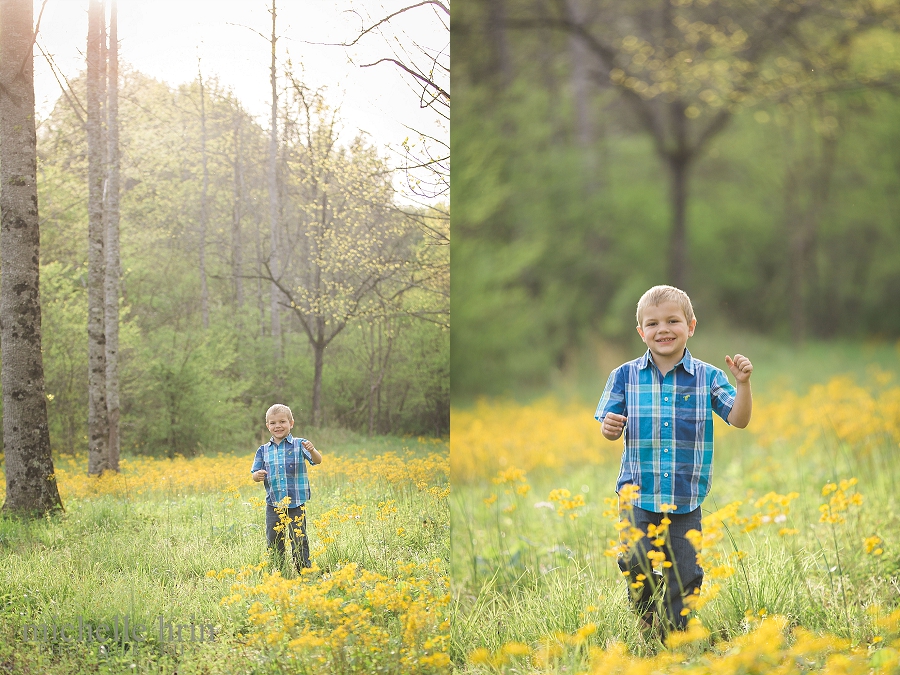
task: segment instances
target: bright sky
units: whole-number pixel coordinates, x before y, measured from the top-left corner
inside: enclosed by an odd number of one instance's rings
[[[414,41],[437,50],[448,48],[449,33],[430,7],[424,6],[396,17],[382,35],[373,31],[353,48],[307,44],[351,42],[362,28],[413,2],[390,0],[277,0],[278,67],[290,58],[297,73],[302,69],[304,82],[311,88],[326,87],[326,96],[332,106],[339,106],[345,123],[345,142],[359,129],[367,132],[376,146],[397,145],[412,134],[405,125],[449,140],[449,123],[439,127],[437,115],[429,110],[422,111],[408,76],[388,62],[369,68],[358,67],[385,57],[397,58],[391,50]],[[196,79],[199,56],[205,77],[217,76],[223,87],[231,88],[245,107],[267,129],[271,99],[269,79],[270,49],[268,41],[256,33],[271,34],[270,0],[118,0],[118,30],[121,63],[175,86]],[[88,0],[46,0],[38,42],[67,77],[74,77],[84,69]],[[62,92],[41,52],[35,48],[35,91],[38,118],[47,115]],[[43,0],[34,0],[36,21]]]

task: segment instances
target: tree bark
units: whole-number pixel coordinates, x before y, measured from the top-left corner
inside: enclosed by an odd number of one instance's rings
[[[685,291],[688,283],[688,271],[686,209],[688,194],[688,180],[689,164],[682,159],[675,157],[670,157],[668,163],[670,186],[670,195],[671,223],[669,252],[668,273],[670,284]]]
[[[36,140],[34,115],[33,60],[33,9],[31,0],[0,0],[0,164],[0,316],[1,372],[6,491],[4,512],[33,516],[63,508],[54,475],[48,427],[41,345],[41,314],[39,284],[39,252],[40,246],[36,170]]]
[[[104,20],[102,3],[97,0],[89,0],[87,52],[87,118],[89,195],[88,200],[88,268],[89,413],[88,425],[89,441],[89,453],[88,474],[99,474],[109,468],[108,443],[109,431],[106,394],[105,283],[105,235],[103,217],[103,193],[105,149],[103,139],[100,99],[102,94],[101,69],[101,41]]]
[[[208,223],[208,186],[209,180],[207,150],[207,130],[205,108],[205,90],[201,72],[198,73],[200,93],[201,129],[201,150],[202,172],[199,243],[199,271],[201,286],[201,308],[203,328],[209,329],[209,296],[206,269],[206,235]]]
[[[270,247],[269,266],[272,276],[277,279],[280,273],[278,249],[278,236],[279,206],[277,176],[277,106],[278,98],[276,72],[276,1],[272,0],[271,14],[272,18],[270,78],[272,100],[271,105],[268,174],[269,209],[270,221]],[[279,299],[279,290],[274,281],[270,286],[270,313],[273,356],[275,361],[281,360],[281,339]]]
[[[106,183],[104,217],[106,222],[105,319],[106,388],[109,429],[108,468],[114,471],[119,471],[120,442],[119,429],[120,408],[118,370],[120,269],[119,197],[120,189],[120,170],[118,136],[118,56],[117,33],[117,1],[112,0],[110,10],[107,101],[107,179]]]

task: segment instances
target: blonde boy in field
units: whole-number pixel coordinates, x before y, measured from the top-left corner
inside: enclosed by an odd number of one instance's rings
[[[311,566],[306,523],[305,503],[310,497],[310,485],[306,464],[316,465],[322,463],[322,456],[309,440],[290,435],[295,421],[289,407],[282,404],[275,404],[266,411],[266,426],[272,435],[269,442],[258,448],[250,471],[255,482],[264,482],[266,493],[266,534],[268,547],[273,553],[274,567],[279,570],[283,565],[285,551],[285,528],[289,531],[291,541],[293,561],[298,573]],[[281,514],[285,514],[289,520],[284,527],[276,529],[281,521]],[[289,505],[286,510],[283,505],[286,498]]]
[[[697,552],[685,535],[689,530],[701,530],[701,505],[711,484],[713,449],[713,411],[729,424],[743,429],[750,422],[752,407],[750,380],[753,367],[749,359],[739,354],[725,357],[725,362],[737,382],[733,387],[722,370],[692,357],[685,344],[695,331],[696,319],[688,294],[671,286],[654,286],[642,296],[637,306],[637,330],[648,349],[643,356],[620,366],[611,373],[595,413],[604,437],[613,441],[625,434],[623,458],[616,488],[623,516],[646,535],[631,544],[629,551],[617,561],[629,585],[630,597],[644,628],[685,629],[689,612],[684,600],[700,590],[704,573],[697,561]],[[665,555],[661,573],[653,570],[652,560],[662,561],[661,553]],[[660,597],[657,592],[658,582],[664,575],[666,588]]]

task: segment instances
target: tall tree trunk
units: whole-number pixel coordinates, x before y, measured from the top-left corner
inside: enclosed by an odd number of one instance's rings
[[[109,429],[109,469],[119,471],[120,442],[119,429],[120,408],[118,370],[120,269],[119,218],[120,171],[118,137],[118,55],[117,32],[117,0],[111,0],[109,34],[107,104],[107,174],[104,215],[106,226],[105,320],[106,386]]]
[[[317,339],[312,343],[314,354],[314,375],[312,405],[312,423],[314,427],[320,427],[322,423],[321,400],[322,382],[322,378],[324,358],[324,353],[327,343],[324,337],[324,322],[320,319],[316,319],[317,329]]]
[[[487,15],[487,31],[489,38],[489,43],[492,47],[491,56],[493,74],[497,77],[502,88],[508,87],[512,83],[513,75],[509,46],[509,42],[507,38],[506,13],[505,0],[488,0]]]
[[[669,104],[668,109],[674,145],[665,155],[669,172],[671,221],[669,252],[669,283],[681,289],[689,292],[686,287],[689,282],[688,273],[686,208],[688,196],[688,173],[694,150],[689,147],[687,121],[684,102],[678,99]]]
[[[36,175],[36,140],[34,118],[33,59],[33,8],[31,0],[0,0],[0,164],[0,317],[1,371],[6,492],[3,511],[25,515],[37,515],[63,508],[55,479],[50,446],[41,346],[41,314],[39,284],[39,226]]]
[[[209,178],[207,153],[206,149],[207,143],[207,133],[205,107],[205,90],[201,73],[198,69],[198,77],[200,90],[201,130],[201,147],[202,177],[200,215],[199,250],[199,270],[201,285],[201,306],[203,329],[209,329],[209,296],[206,269],[206,235],[208,223],[208,188]]]
[[[273,278],[279,278],[278,225],[279,206],[277,176],[277,105],[278,99],[276,73],[276,1],[272,0],[271,14],[272,20],[270,78],[272,102],[271,107],[269,150],[268,179],[270,222],[270,245],[269,268]],[[281,360],[281,338],[279,301],[279,289],[273,281],[270,286],[270,306],[273,358],[277,361]]]
[[[570,33],[568,37],[570,58],[572,67],[570,80],[574,105],[576,143],[582,155],[583,169],[583,185],[586,195],[590,196],[599,189],[598,168],[596,149],[596,132],[591,107],[591,96],[592,84],[589,74],[588,64],[593,55],[577,34]],[[567,10],[572,20],[579,24],[584,21],[582,0],[567,0]]]
[[[669,278],[671,284],[685,291],[688,281],[687,236],[686,213],[688,178],[688,163],[673,158],[669,163],[671,223],[669,250]]]
[[[89,184],[88,211],[89,230],[88,237],[88,317],[89,363],[88,383],[89,391],[89,453],[88,474],[99,474],[109,468],[108,443],[109,429],[106,397],[105,312],[105,237],[103,215],[104,158],[106,151],[103,140],[100,100],[102,92],[100,55],[104,20],[102,3],[97,0],[89,0],[87,52],[87,103],[88,177]]]
[[[234,162],[233,199],[232,228],[231,242],[232,246],[232,270],[234,293],[234,302],[237,312],[237,319],[240,323],[240,311],[244,302],[243,280],[242,276],[243,262],[243,254],[241,230],[242,205],[244,186],[242,159],[242,121],[240,115],[235,115],[233,132],[235,152]]]
[[[811,311],[810,304],[810,289],[814,268],[812,260],[817,238],[821,214],[828,201],[836,151],[836,137],[832,135],[821,137],[817,131],[810,132],[808,143],[795,131],[789,131],[785,136],[785,143],[790,148],[796,147],[798,138],[807,147],[797,152],[797,157],[790,157],[794,154],[789,148],[784,181],[784,222],[789,260],[788,297],[789,322],[793,341],[801,345],[806,338]],[[804,127],[812,125],[805,118],[801,123]],[[806,193],[805,207],[800,205]],[[820,143],[821,148],[818,154],[815,146]]]

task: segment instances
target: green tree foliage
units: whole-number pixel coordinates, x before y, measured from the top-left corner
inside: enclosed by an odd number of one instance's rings
[[[900,282],[897,220],[900,168],[897,159],[900,53],[895,4],[743,3],[733,12],[715,11],[715,2],[629,3],[486,0],[455,6],[452,27],[456,100],[452,144],[456,159],[454,181],[453,304],[457,326],[451,350],[453,393],[500,392],[522,383],[540,383],[596,340],[633,338],[633,308],[642,291],[655,283],[671,283],[671,175],[660,159],[660,143],[637,113],[634,97],[670,116],[669,104],[680,97],[689,141],[695,144],[720,113],[730,121],[705,140],[692,163],[691,198],[686,207],[688,251],[693,262],[688,287],[703,325],[721,323],[787,336],[899,335],[898,313],[884,310]],[[576,22],[616,49],[615,62],[604,64],[591,57],[587,106],[596,131],[592,143],[582,142],[570,39]],[[752,38],[752,13],[770,9],[796,14],[783,41],[751,63],[740,44]],[[671,5],[670,36],[650,20],[662,5]],[[694,52],[681,54],[681,43],[693,43]]]
[[[174,88],[123,68],[120,91],[122,297],[120,361],[123,451],[166,454],[241,448],[261,434],[265,409],[277,400],[293,405],[300,430],[311,424],[314,355],[302,326],[286,306],[282,318],[283,362],[272,359],[266,264],[269,238],[265,156],[267,134],[215,80],[204,78],[208,182],[206,244],[210,326],[203,330],[199,261],[202,181],[200,83]],[[84,79],[72,83],[77,97],[62,98],[38,130],[39,172],[45,284],[42,297],[46,329],[47,386],[52,442],[57,450],[78,451],[86,449],[87,377],[86,331],[87,177],[86,140],[77,100],[83,100]],[[393,327],[397,336],[382,386],[382,406],[373,431],[382,433],[445,434],[449,426],[449,394],[424,374],[447,378],[448,341],[441,326],[417,319],[401,319]],[[351,412],[358,401],[368,401],[370,383],[357,376],[353,354],[362,349],[363,338],[355,324],[330,345],[322,388],[322,423],[368,429],[368,412]],[[299,231],[303,207],[299,181],[285,164],[279,177],[282,193],[297,196],[282,213],[285,240]],[[388,214],[398,210],[382,167],[371,176],[382,192],[380,208]],[[428,237],[412,230],[407,248],[411,265]],[[335,151],[353,163],[353,155],[334,134]],[[408,373],[416,373],[405,385],[398,382]],[[394,392],[407,385],[406,398]],[[335,187],[336,203],[345,196]],[[437,424],[433,411],[444,410]],[[430,303],[437,293],[426,290]]]

